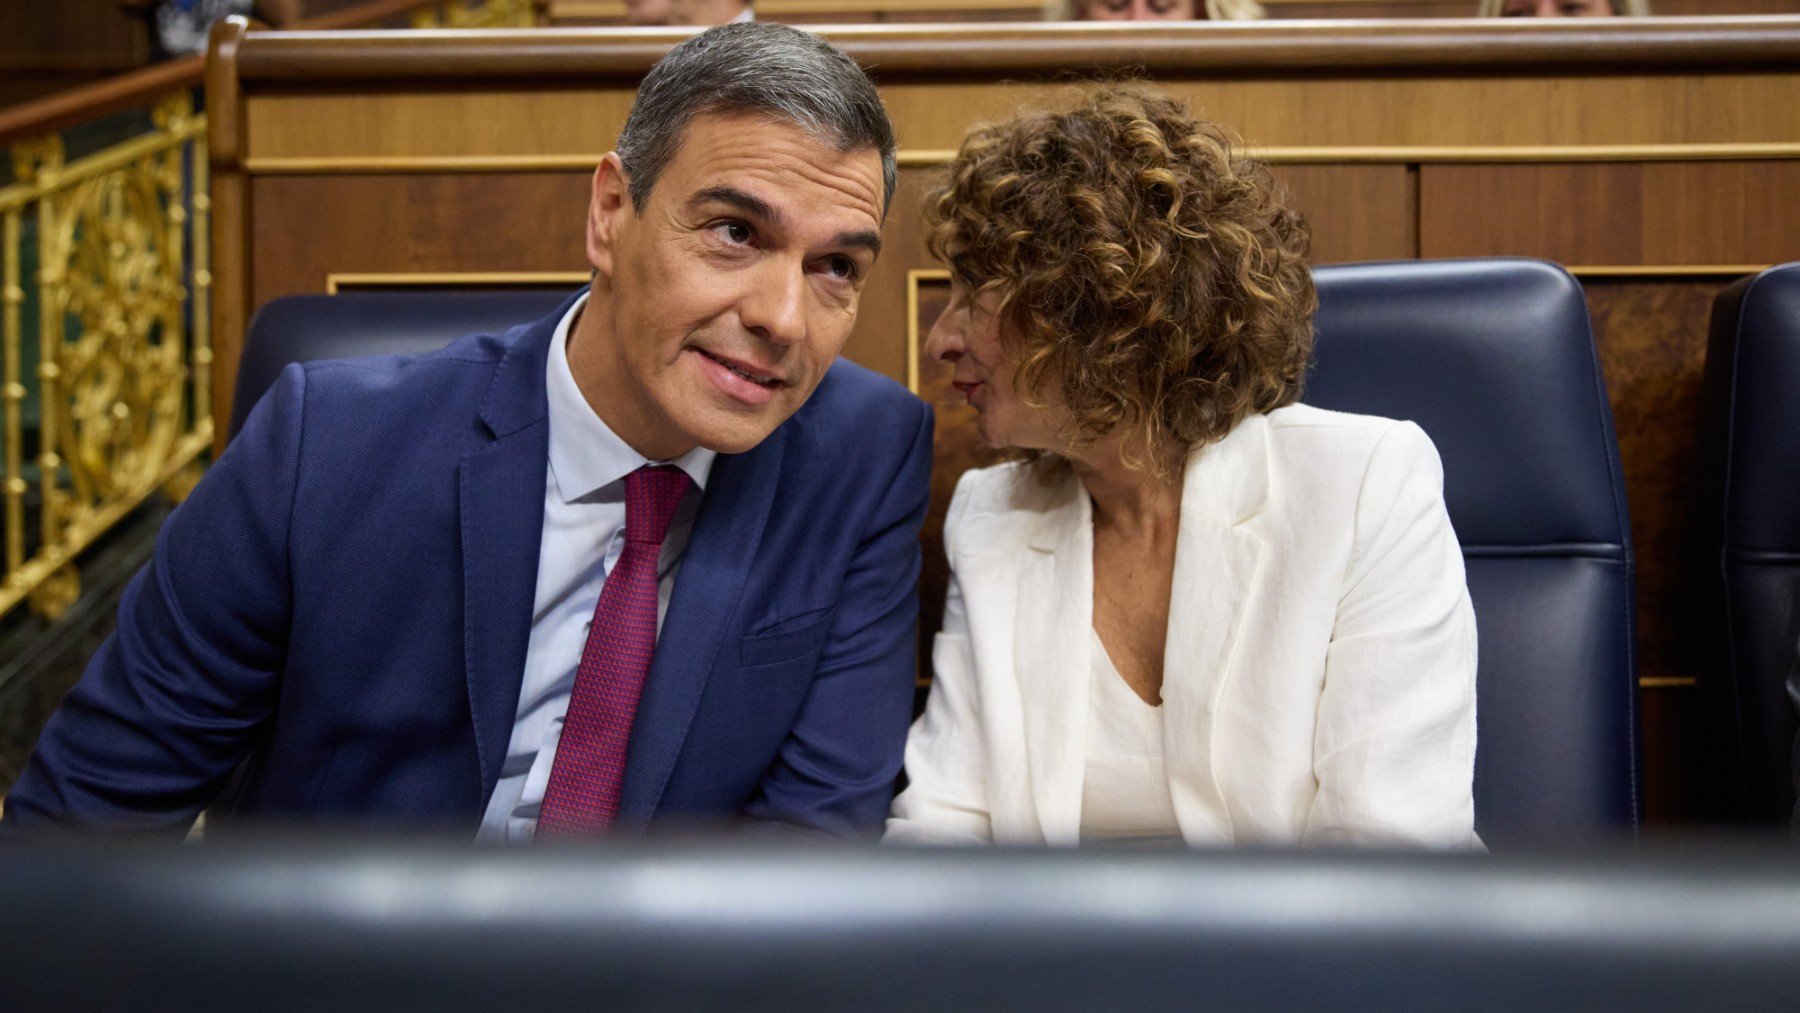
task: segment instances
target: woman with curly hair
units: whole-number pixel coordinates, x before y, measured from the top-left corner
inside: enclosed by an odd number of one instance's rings
[[[953,575],[928,703],[906,746],[909,786],[894,803],[890,841],[1066,843],[1113,839],[1185,841],[1190,844],[1359,842],[1476,848],[1471,788],[1475,743],[1475,624],[1434,447],[1415,424],[1298,405],[1311,348],[1315,295],[1306,260],[1307,232],[1263,166],[1235,151],[1228,134],[1147,86],[1103,86],[1062,108],[975,129],[925,206],[931,248],[952,268],[951,301],[929,334],[929,353],[951,365],[989,446],[1014,450],[1017,460],[961,476],[944,530]]]

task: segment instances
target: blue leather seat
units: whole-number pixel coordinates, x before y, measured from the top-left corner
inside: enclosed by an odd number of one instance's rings
[[[1488,841],[1631,828],[1639,819],[1632,554],[1622,476],[1611,416],[1580,286],[1558,266],[1531,260],[1483,259],[1343,265],[1318,268],[1317,361],[1303,400],[1315,406],[1413,420],[1433,439],[1443,459],[1448,510],[1464,551],[1479,635],[1476,781],[1477,828]]]
[[[465,334],[500,332],[517,324],[534,321],[548,314],[572,293],[572,287],[549,289],[441,290],[349,292],[335,295],[299,295],[272,300],[257,311],[248,326],[234,392],[229,434],[236,435],[252,408],[284,368],[291,363],[379,354],[415,354],[434,350]]]
[[[1632,615],[1632,559],[1617,449],[1581,290],[1572,278],[1554,265],[1524,260],[1470,260],[1332,266],[1319,269],[1318,363],[1305,400],[1321,407],[1413,419],[1433,438],[1444,461],[1449,512],[1464,547],[1480,638],[1476,791],[1478,830],[1490,841],[1635,827],[1639,805]],[[548,313],[565,292],[366,293],[290,297],[266,305],[251,323],[234,403],[233,430],[286,363],[327,357],[428,350],[466,332],[501,329]]]
[[[1707,488],[1714,493],[1701,516],[1708,567],[1722,582],[1715,621],[1723,639],[1713,641],[1725,663],[1722,678],[1706,689],[1717,720],[1712,729],[1723,754],[1722,784],[1739,816],[1758,822],[1786,821],[1796,805],[1791,759],[1799,721],[1786,682],[1796,674],[1796,651],[1800,636],[1800,409],[1794,406],[1800,391],[1800,263],[1789,263],[1742,280],[1727,288],[1715,301],[1707,359],[1705,398],[1709,429],[1702,456],[1711,466]]]

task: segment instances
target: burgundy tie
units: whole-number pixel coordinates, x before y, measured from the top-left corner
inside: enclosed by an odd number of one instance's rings
[[[618,809],[626,751],[640,695],[656,644],[660,549],[672,517],[690,482],[686,474],[672,466],[645,466],[626,476],[626,544],[602,589],[577,672],[538,822],[539,835],[574,835],[601,832],[611,825]]]

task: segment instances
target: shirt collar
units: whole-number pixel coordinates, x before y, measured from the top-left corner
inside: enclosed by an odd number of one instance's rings
[[[575,382],[568,360],[566,345],[574,323],[589,297],[584,292],[562,318],[554,332],[547,360],[547,389],[549,420],[548,451],[550,469],[564,500],[571,502],[588,497],[648,464],[670,464],[685,472],[698,490],[703,490],[717,453],[699,446],[672,461],[652,461],[641,455],[610,429],[588,403]]]

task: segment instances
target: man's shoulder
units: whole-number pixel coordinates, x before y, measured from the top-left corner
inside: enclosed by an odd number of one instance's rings
[[[382,355],[313,361],[301,365],[305,423],[307,431],[355,431],[379,438],[404,438],[413,430],[461,429],[481,412],[494,392],[504,386],[494,382],[501,370],[535,368],[524,360],[532,356],[509,354],[530,335],[527,328],[517,328],[502,334],[477,334],[459,338],[439,350],[411,355]],[[523,406],[528,414],[542,415],[543,406]],[[541,374],[542,358],[538,356],[535,367]],[[542,379],[534,385],[541,397]]]
[[[841,358],[833,364],[811,397],[789,422],[812,443],[856,447],[885,439],[909,444],[930,412],[925,403],[893,379]]]
[[[832,365],[808,405],[857,406],[875,406],[884,404],[894,409],[923,408],[923,403],[902,384],[880,373],[840,357]]]
[[[893,379],[843,360],[834,363],[806,403],[778,429],[786,493],[825,498],[847,511],[867,497],[878,498],[896,487],[921,490],[928,484],[931,454],[932,418],[930,408]]]

